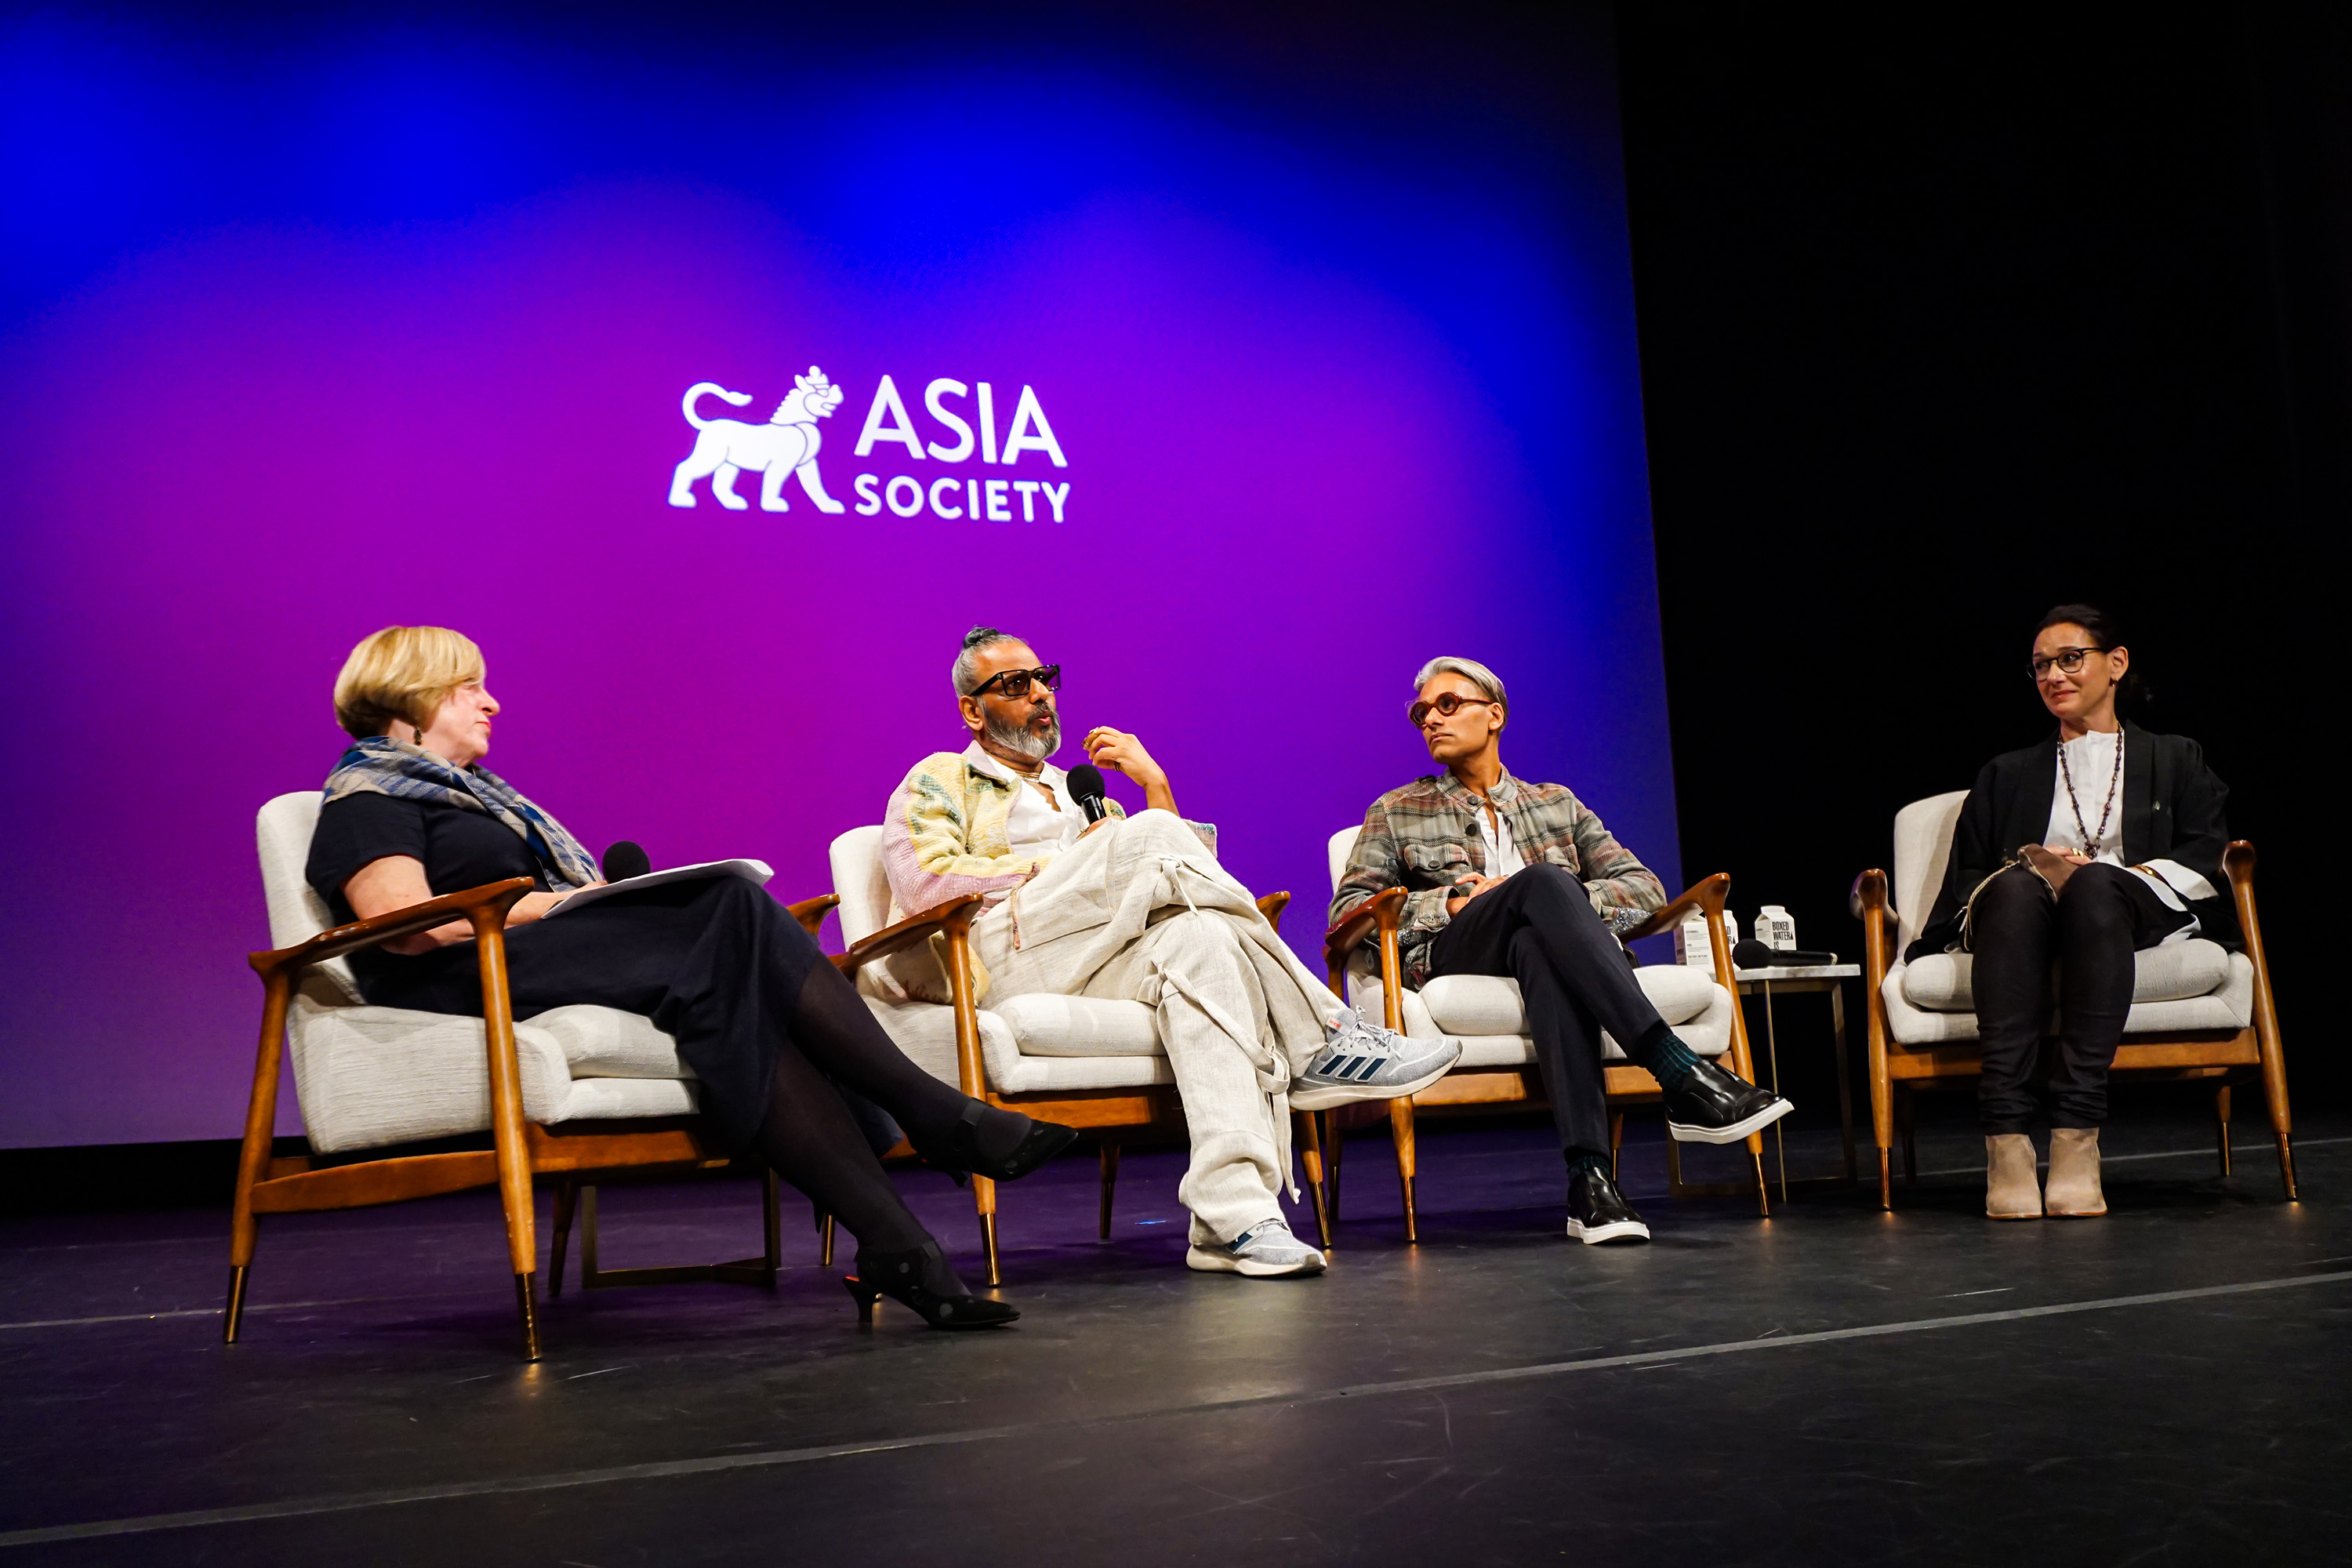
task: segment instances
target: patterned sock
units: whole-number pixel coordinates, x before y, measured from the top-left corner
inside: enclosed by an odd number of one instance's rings
[[[1610,1171],[1610,1161],[1606,1155],[1578,1150],[1566,1152],[1567,1171],[1571,1180],[1579,1174],[1588,1172],[1608,1176]]]
[[[1641,1040],[1626,1047],[1627,1058],[1651,1072],[1663,1088],[1674,1088],[1691,1074],[1701,1059],[1662,1021],[1648,1031]]]

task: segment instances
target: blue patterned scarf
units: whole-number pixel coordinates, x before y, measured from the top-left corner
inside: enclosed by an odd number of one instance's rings
[[[598,881],[601,874],[593,858],[562,826],[498,776],[477,765],[462,770],[427,750],[383,735],[360,740],[346,752],[325,781],[323,805],[360,793],[375,793],[400,799],[428,801],[488,814],[523,838],[553,888],[580,887]]]

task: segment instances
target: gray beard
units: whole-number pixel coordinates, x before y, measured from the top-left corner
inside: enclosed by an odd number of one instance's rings
[[[1054,754],[1059,748],[1062,740],[1056,717],[1052,730],[1043,737],[1034,735],[1025,728],[1003,720],[992,711],[984,715],[985,732],[992,742],[1024,757],[1041,762]]]

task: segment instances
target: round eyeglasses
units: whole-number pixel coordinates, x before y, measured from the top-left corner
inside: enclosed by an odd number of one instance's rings
[[[2070,676],[2079,673],[2086,658],[2091,654],[2111,651],[2101,647],[2067,647],[2058,649],[2053,655],[2033,657],[2031,660],[2032,679],[2038,684],[2045,679],[2053,666],[2062,673]]]
[[[1003,671],[979,685],[969,694],[976,698],[996,688],[999,695],[1009,700],[1017,700],[1029,696],[1033,681],[1043,686],[1047,692],[1057,692],[1061,682],[1061,665],[1055,664],[1030,669],[1019,669]]]
[[[1450,718],[1464,706],[1471,704],[1498,705],[1492,700],[1464,696],[1447,692],[1432,700],[1417,700],[1407,710],[1410,721],[1416,728],[1423,725],[1429,713],[1433,710],[1441,716]]]

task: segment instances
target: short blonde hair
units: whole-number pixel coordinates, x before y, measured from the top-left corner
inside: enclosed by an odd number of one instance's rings
[[[337,722],[355,739],[384,734],[394,719],[404,721],[421,731],[430,726],[434,714],[453,689],[485,679],[485,664],[479,647],[463,634],[446,627],[394,626],[381,630],[357,645],[346,661],[332,689]]]

